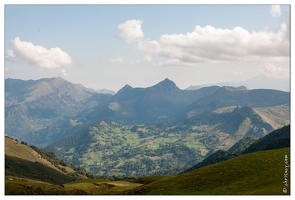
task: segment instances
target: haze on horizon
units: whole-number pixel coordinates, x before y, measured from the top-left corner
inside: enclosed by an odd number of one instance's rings
[[[5,78],[32,79],[48,78],[60,76],[68,81],[96,89],[104,88],[116,91],[128,84],[134,87],[149,87],[167,78],[175,82],[178,87],[184,89],[192,85],[205,85],[226,82],[242,82],[257,76],[274,78],[279,81],[290,82],[290,5],[199,5],[194,5],[5,5],[5,43],[4,47],[5,57]],[[277,85],[277,81],[270,84]]]

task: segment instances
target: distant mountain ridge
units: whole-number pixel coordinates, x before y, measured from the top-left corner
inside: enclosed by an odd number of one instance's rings
[[[45,146],[67,137],[85,127],[91,124],[96,123],[102,120],[109,119],[121,124],[140,124],[151,123],[164,124],[183,123],[187,121],[192,121],[217,109],[230,106],[266,107],[290,103],[290,93],[274,90],[249,90],[244,87],[214,86],[201,88],[197,90],[180,90],[173,81],[166,79],[150,87],[144,88],[134,88],[129,85],[125,86],[114,95],[93,93],[86,90],[59,77],[56,78],[25,81],[12,79],[5,79],[5,119],[6,135],[11,136],[38,146]],[[262,121],[268,121],[272,124],[277,124],[280,117],[273,119],[264,117]],[[238,123],[246,125],[250,120],[245,119]],[[271,129],[264,127],[261,132],[264,134]],[[219,129],[225,129],[220,125]],[[254,136],[258,131],[254,131]],[[266,111],[265,116],[269,115]]]
[[[239,87],[235,89],[231,87],[224,86],[219,88],[215,93],[209,96],[202,98],[198,100],[192,104],[187,108],[187,115],[189,118],[207,112],[220,108],[230,106],[238,106],[261,107],[267,107],[290,103],[290,93],[276,90],[264,89],[246,90],[245,87]]]
[[[199,89],[203,87],[216,86],[228,86],[237,87],[242,85],[250,89],[270,89],[279,90],[283,91],[290,92],[290,80],[285,78],[286,79],[280,78],[276,78],[268,76],[259,75],[248,79],[244,81],[221,82],[219,83],[212,84],[198,85],[192,85],[186,88],[186,90],[195,90]]]
[[[109,94],[113,95],[117,92],[111,91],[113,90],[103,89],[98,89],[98,90],[90,88],[87,88],[81,84],[75,84],[84,90],[85,91],[91,92],[92,93],[96,93]]]
[[[166,79],[157,84],[147,88],[133,88],[127,84],[115,94],[111,99],[109,105],[102,107],[100,107],[89,114],[88,118],[94,119],[97,121],[105,119],[110,119],[125,124],[148,123],[171,123],[179,120],[185,108],[196,100],[208,95],[212,95],[219,87],[215,87],[203,88],[197,91],[187,91],[179,89],[172,80]]]
[[[197,90],[181,90],[170,79],[166,79],[151,87],[145,88],[133,88],[128,85],[125,86],[114,95],[107,106],[101,107],[92,112],[88,117],[97,120],[110,119],[123,124],[148,123],[172,123],[183,120],[186,115],[190,117],[224,107],[234,105],[256,107],[265,107],[289,103],[290,101],[290,93],[274,90],[249,90],[243,86],[235,88],[226,86],[222,87],[215,86],[202,88]]]
[[[69,118],[73,117],[83,111],[90,110],[106,100],[111,96],[103,94],[96,94],[88,92],[73,84],[59,77],[55,78],[46,78],[38,80],[29,80],[27,81],[15,79],[5,79],[5,134],[16,138],[30,142],[27,137],[36,131],[41,130],[49,126],[53,126],[63,120]]]

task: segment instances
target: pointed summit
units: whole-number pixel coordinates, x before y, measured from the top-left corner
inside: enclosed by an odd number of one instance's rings
[[[122,93],[123,91],[127,91],[131,89],[134,89],[129,85],[127,84],[119,90],[118,93]]]
[[[180,90],[176,85],[174,82],[167,78],[166,79],[153,86],[152,88],[156,88],[162,91],[173,91]]]
[[[137,89],[130,86],[130,85],[127,84],[119,90],[114,96],[114,101],[121,101],[132,98],[135,96],[136,96],[136,91]]]

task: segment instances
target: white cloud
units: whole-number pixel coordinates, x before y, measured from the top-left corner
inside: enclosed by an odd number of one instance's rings
[[[114,59],[109,59],[109,62],[113,63],[117,63],[122,64],[125,62],[126,62],[124,58],[122,57],[118,57]]]
[[[68,76],[68,75],[66,71],[67,70],[62,69],[60,70],[62,75],[64,76]]]
[[[138,43],[137,49],[144,52],[156,54],[167,59],[159,64],[165,65],[178,65],[195,66],[201,63],[209,62],[240,61],[238,60],[248,61],[266,58],[269,60],[289,57],[289,46],[290,44],[288,35],[290,31],[285,23],[281,25],[280,31],[275,32],[267,31],[253,32],[251,33],[241,27],[236,27],[232,29],[218,29],[211,26],[199,27],[201,26],[196,26],[194,30],[186,34],[166,34],[161,36],[159,40],[146,40]]]
[[[124,64],[134,65],[135,64],[152,63],[153,61],[152,56],[148,55],[146,56],[141,59],[126,59],[122,57],[118,57],[114,59],[109,59],[110,64],[111,63]]]
[[[281,10],[280,5],[271,5],[270,12],[272,16],[273,17],[277,18],[281,16]]]
[[[118,25],[119,37],[123,40],[128,43],[135,42],[136,42],[140,41],[143,37],[144,36],[143,32],[141,28],[141,24],[144,22],[140,20],[127,20],[126,22]]]
[[[242,77],[244,74],[242,72],[232,71],[231,74],[231,76],[238,77]]]
[[[149,55],[145,56],[142,60],[142,62],[144,62],[149,63],[153,61],[152,57]]]
[[[268,76],[279,78],[284,78],[289,77],[290,73],[290,71],[288,69],[277,67],[274,65],[270,63],[265,63],[264,65],[259,68],[259,73],[263,75]]]
[[[44,47],[35,45],[31,42],[21,41],[19,37],[15,37],[12,41],[13,50],[8,50],[6,57],[7,60],[13,62],[27,63],[32,64],[39,67],[44,68],[52,69],[53,68],[58,68],[61,66],[67,66],[72,64],[72,58],[65,52],[60,48],[58,47],[48,49]]]

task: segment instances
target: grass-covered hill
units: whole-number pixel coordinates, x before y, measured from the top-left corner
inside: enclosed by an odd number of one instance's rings
[[[90,179],[83,177],[83,173],[79,175],[80,180],[73,181],[73,176],[67,176],[71,166],[62,161],[57,159],[54,154],[33,146],[29,147],[23,142],[19,142],[10,138],[6,137],[5,154],[5,195],[27,194],[31,195],[36,194],[75,195],[100,195],[105,194],[152,195],[167,194],[187,195],[244,194],[277,194],[279,195],[290,194],[290,157],[290,148],[278,144],[290,145],[290,143],[280,142],[272,142],[290,138],[290,126],[285,126],[254,142],[253,144],[257,144],[265,148],[255,149],[251,148],[256,152],[248,153],[244,155],[237,155],[240,150],[248,147],[253,140],[245,139],[238,142],[231,149],[231,153],[224,151],[218,151],[207,158],[212,158],[219,160],[216,164],[208,163],[200,168],[174,176],[151,176],[139,178],[130,182],[124,181],[115,181],[95,179]],[[233,155],[238,157],[231,157],[224,161],[218,159],[229,155]],[[267,150],[271,145],[276,150]],[[64,169],[60,168],[64,165],[66,165]]]
[[[244,155],[225,161],[211,165],[183,174],[169,178],[164,179],[126,191],[124,194],[143,195],[158,195],[162,194],[167,195],[236,195],[242,195],[247,194],[256,195],[260,194],[269,195],[274,194],[281,195],[290,194],[290,179],[288,176],[288,187],[283,183],[285,170],[285,160],[287,156],[287,164],[290,163],[290,148],[280,148],[282,149],[260,151]],[[287,193],[282,192],[285,187]]]
[[[72,182],[60,185],[39,181],[28,179],[9,176],[5,176],[5,195],[113,195],[122,194],[123,191],[129,190],[142,185],[141,183],[133,183],[125,181],[114,181],[95,179],[85,179]]]
[[[204,125],[215,126],[215,130],[232,134],[232,135],[248,137],[251,136],[258,137],[262,137],[271,131],[278,128],[290,123],[290,107],[286,104],[276,106],[261,108],[254,108],[247,106],[230,106],[221,108],[194,116],[192,112],[188,114],[188,122],[199,125]]]
[[[5,176],[13,176],[52,183],[57,184],[61,184],[79,179],[87,178],[86,173],[84,169],[80,167],[76,167],[63,161],[59,159],[53,154],[37,148],[33,147],[27,146],[25,142],[19,142],[10,138],[5,137]]]
[[[245,154],[253,152],[266,150],[277,149],[286,147],[290,147],[290,124],[279,129],[273,131],[267,135],[259,139],[257,138],[250,137],[246,137],[242,139],[236,143],[230,148],[227,151],[223,150],[219,150],[215,152],[201,162],[185,170],[183,173],[189,172],[199,168],[220,162]]]
[[[258,151],[275,149],[280,148],[286,147],[290,147],[290,125],[286,125],[288,126],[285,126],[272,132],[264,137],[256,141],[243,151],[242,154],[244,154]]]
[[[211,147],[215,146],[214,142],[217,141],[217,137],[205,127],[202,128],[207,134],[201,133],[185,126],[181,127],[175,126],[169,126],[169,128],[163,125],[150,124],[138,125],[122,125],[112,121],[104,120],[85,128],[73,135],[45,148],[47,150],[53,152],[66,161],[83,167],[95,174],[102,175],[130,175],[139,176],[152,175],[156,173],[160,174],[170,170],[175,170],[174,174],[181,171],[190,163],[201,159],[207,153],[208,149],[202,140],[208,140],[204,138],[210,137],[213,141],[205,143]]]
[[[111,181],[107,179],[113,180],[122,178],[126,180],[126,177],[99,177],[89,173],[86,173],[85,169],[71,165],[59,159],[52,153],[38,148],[34,146],[29,146],[24,142],[19,142],[8,137],[5,137],[5,195],[82,195],[105,194],[117,194],[141,185],[141,183],[133,183],[126,181]]]
[[[30,179],[22,178],[11,176],[5,176],[5,195],[85,195],[90,194],[85,191],[80,189],[70,188],[65,188],[64,185],[53,184],[51,183],[40,181]]]
[[[229,153],[238,154],[238,155],[242,153],[247,148],[257,140],[259,138],[253,137],[246,137],[244,138],[243,138],[233,145],[232,147],[227,150]]]

